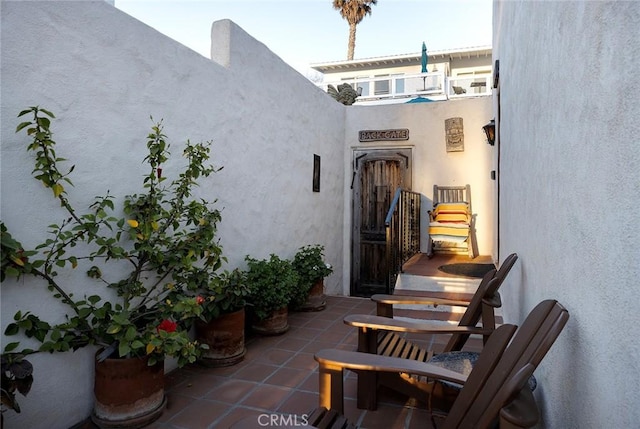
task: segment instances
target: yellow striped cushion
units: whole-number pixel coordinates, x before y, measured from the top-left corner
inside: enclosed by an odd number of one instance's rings
[[[462,202],[460,203],[442,203],[437,205],[434,210],[434,221],[437,222],[463,222],[461,223],[469,222],[469,212],[467,203]]]
[[[469,228],[468,224],[462,223],[447,223],[433,222],[429,224],[429,234],[432,240],[437,241],[445,241],[462,242],[467,239],[469,232]]]

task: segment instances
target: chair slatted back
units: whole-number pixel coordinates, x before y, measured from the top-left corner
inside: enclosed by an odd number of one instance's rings
[[[482,316],[483,308],[483,300],[490,300],[497,294],[499,289],[506,277],[518,258],[517,253],[511,253],[505,260],[500,267],[498,271],[494,270],[489,271],[483,278],[467,309],[461,318],[459,324],[461,326],[476,326],[479,322]],[[470,334],[453,334],[444,349],[444,352],[455,351],[461,350],[468,338]]]
[[[442,186],[434,185],[433,200],[433,204],[434,206],[439,203],[467,202],[471,208],[471,200],[470,185],[460,186]]]
[[[569,317],[567,310],[555,300],[545,300],[535,307],[518,330],[513,339],[493,368],[485,366],[479,367],[480,360],[477,363],[451,409],[443,427],[447,429],[472,427],[488,428],[495,422],[501,409],[526,383],[527,375],[532,373],[547,353],[566,324]],[[485,357],[482,352],[480,359]]]
[[[494,331],[484,347],[461,391],[448,414],[444,424],[444,428],[458,428],[462,419],[469,411],[480,394],[483,387],[488,381],[505,350],[517,327],[510,324],[503,324]]]

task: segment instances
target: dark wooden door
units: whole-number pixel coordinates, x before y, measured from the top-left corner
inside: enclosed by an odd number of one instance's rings
[[[411,174],[410,167],[411,149],[388,150],[354,151],[353,202],[352,259],[351,282],[351,294],[357,296],[371,296],[372,294],[385,292],[387,275],[386,264],[385,220],[397,187],[411,190]]]

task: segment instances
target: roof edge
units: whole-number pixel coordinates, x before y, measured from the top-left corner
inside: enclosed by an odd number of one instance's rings
[[[400,61],[420,58],[422,54],[421,52],[414,53],[402,54],[387,56],[361,58],[352,60],[345,60],[311,63],[309,67],[318,71],[338,67],[345,67],[362,65],[374,62]],[[465,54],[467,55],[490,54],[492,50],[492,45],[460,48],[428,51],[428,56],[433,58],[440,57]]]

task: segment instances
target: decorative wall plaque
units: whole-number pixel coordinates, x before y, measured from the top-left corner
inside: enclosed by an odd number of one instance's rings
[[[463,118],[458,117],[454,118],[449,118],[445,120],[446,144],[446,151],[451,152],[464,151]]]

